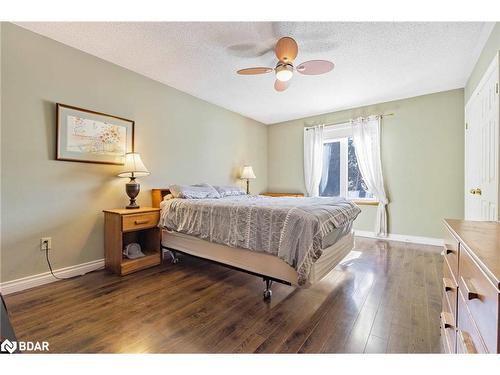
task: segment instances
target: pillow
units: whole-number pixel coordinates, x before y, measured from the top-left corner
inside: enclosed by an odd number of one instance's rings
[[[213,186],[218,193],[219,193],[221,197],[233,196],[246,195],[246,193],[242,188],[234,186]]]
[[[213,186],[207,183],[197,183],[199,184],[194,184],[189,186],[200,187],[206,187],[213,188]]]
[[[169,187],[170,191],[174,198],[196,199],[213,198],[219,198],[221,197],[217,190],[207,184],[203,186],[185,185],[172,185]]]

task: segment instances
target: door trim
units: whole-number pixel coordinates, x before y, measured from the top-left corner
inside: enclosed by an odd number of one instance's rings
[[[479,82],[473,92],[470,96],[465,105],[465,108],[467,108],[472,98],[478,95],[478,93],[486,81],[488,76],[495,67],[496,65],[498,68],[500,57],[500,51],[497,51],[485,72],[483,74],[480,81]]]

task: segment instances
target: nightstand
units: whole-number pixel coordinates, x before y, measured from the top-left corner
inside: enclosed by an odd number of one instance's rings
[[[271,192],[264,192],[266,193],[261,193],[261,195],[273,197],[304,197],[304,194],[300,193],[287,193],[281,192],[277,193]]]
[[[104,210],[105,220],[104,228],[105,232],[105,268],[119,275],[125,275],[143,269],[160,264],[161,262],[161,235],[158,226],[160,212],[160,208],[142,207],[138,209],[116,209]],[[131,243],[139,243],[142,251],[146,256],[134,259],[127,259],[122,253],[125,247]]]

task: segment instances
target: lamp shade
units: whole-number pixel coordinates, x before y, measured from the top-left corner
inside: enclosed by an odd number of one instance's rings
[[[240,179],[255,179],[256,177],[253,170],[252,166],[244,166],[241,175]]]
[[[118,174],[118,177],[137,177],[146,176],[150,174],[150,173],[147,169],[143,163],[141,159],[140,154],[136,153],[127,153],[125,156],[125,163],[123,171]]]

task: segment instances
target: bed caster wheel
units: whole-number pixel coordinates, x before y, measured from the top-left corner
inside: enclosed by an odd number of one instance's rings
[[[263,292],[263,296],[265,300],[267,300],[271,299],[272,295],[272,291],[270,290],[266,290]]]
[[[178,258],[176,253],[172,251],[169,251],[171,258],[171,263],[173,264],[177,264],[179,262],[179,258]]]
[[[271,298],[272,294],[271,288],[272,284],[272,280],[265,278],[264,277],[265,284],[266,282],[266,287],[263,293],[264,300],[268,300]]]

